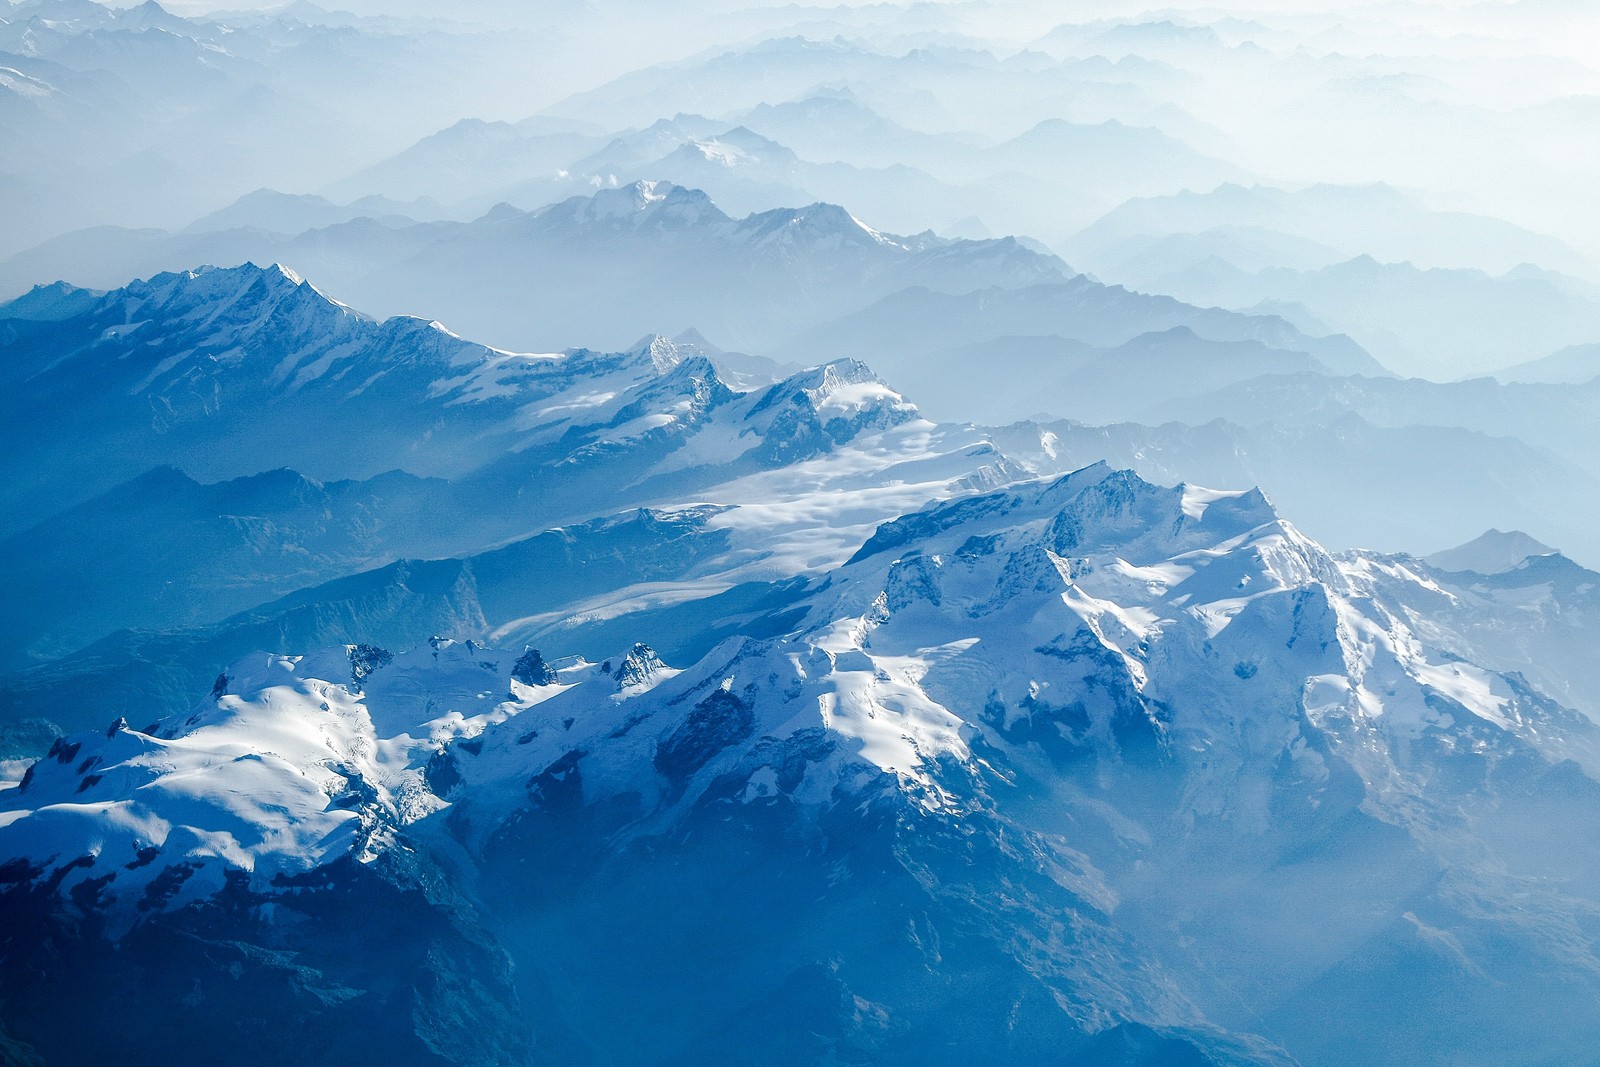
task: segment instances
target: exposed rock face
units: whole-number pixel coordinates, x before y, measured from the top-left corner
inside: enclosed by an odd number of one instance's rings
[[[653,649],[643,644],[635,644],[624,657],[614,674],[619,689],[648,684],[665,665],[664,665]]]
[[[653,764],[669,780],[680,784],[731,745],[746,740],[754,729],[755,719],[751,706],[737,695],[725,689],[716,689],[697,704],[687,719],[657,747]]]
[[[366,644],[358,644],[349,647],[352,682],[358,687],[375,671],[393,661],[393,654],[385,649]]]
[[[511,677],[525,685],[545,685],[554,684],[558,679],[557,672],[547,664],[538,650],[530,648],[519,657],[513,668]]]

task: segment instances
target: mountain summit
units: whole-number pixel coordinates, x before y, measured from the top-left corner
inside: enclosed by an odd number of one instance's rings
[[[1557,551],[1521,531],[1504,532],[1496,529],[1491,529],[1470,542],[1426,557],[1427,562],[1445,571],[1470,571],[1485,575],[1491,575],[1510,570],[1531,557],[1551,555]]]

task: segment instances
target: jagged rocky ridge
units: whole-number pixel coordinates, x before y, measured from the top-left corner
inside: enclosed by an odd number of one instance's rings
[[[1278,517],[1262,494],[1159,487],[1100,465],[1064,477],[962,496],[881,525],[849,561],[790,593],[787,628],[765,639],[734,637],[679,668],[642,646],[536,665],[529,654],[440,641],[406,653],[359,647],[302,657],[247,656],[194,712],[135,730],[122,724],[64,739],[2,803],[6,908],[28,908],[37,932],[11,934],[12,958],[69,943],[75,967],[100,968],[118,938],[137,962],[146,935],[255,947],[300,968],[281,1000],[290,1017],[334,1021],[412,995],[422,1023],[385,1039],[440,1049],[426,1021],[470,1010],[484,1061],[647,1062],[1034,1062],[1064,1055],[1089,1063],[1544,1062],[1592,1048],[1600,960],[1569,932],[1594,912],[1600,885],[1583,858],[1600,810],[1596,727],[1522,678],[1475,664],[1448,617],[1427,612],[1442,592],[1419,560],[1329,554]],[[394,966],[377,997],[317,940],[325,910],[388,891],[416,895],[449,960],[510,958],[498,986],[413,980],[422,965],[356,938]],[[47,1009],[51,990],[12,981],[7,1028],[46,1053],[74,1047]],[[1480,1020],[1470,1045],[1435,1005],[1446,1000]],[[292,999],[337,977],[351,998]],[[1384,1018],[1386,1028],[1348,1027],[1350,1017]],[[1412,1048],[1386,1043],[1396,1029],[1417,1035]],[[201,984],[221,983],[222,954]]]

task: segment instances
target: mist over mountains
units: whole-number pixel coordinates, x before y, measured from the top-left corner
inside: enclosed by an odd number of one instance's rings
[[[1593,1063],[1600,1034],[1600,839],[1600,232],[1592,208],[1600,114],[1593,13],[1551,3],[1096,5],[698,3],[244,5],[7,0],[0,12],[0,900],[0,1059],[7,1063],[647,1064],[1530,1067]]]

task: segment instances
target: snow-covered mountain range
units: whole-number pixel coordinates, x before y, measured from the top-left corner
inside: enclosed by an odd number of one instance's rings
[[[305,655],[250,654],[226,669],[194,710],[135,727],[124,721],[61,739],[0,802],[7,907],[33,920],[10,936],[13,959],[31,959],[65,935],[78,947],[46,984],[7,982],[14,1038],[69,1057],[79,1039],[49,1006],[92,974],[112,997],[141,979],[143,953],[180,951],[198,988],[170,1028],[133,1039],[142,1054],[184,1054],[202,1035],[235,1036],[241,1024],[215,1014],[246,994],[315,1029],[409,1005],[411,1024],[385,1030],[379,1045],[411,1060],[517,1058],[531,1026],[549,1055],[729,1063],[740,1056],[1022,1063],[1059,1048],[1105,1063],[1244,1063],[1424,1062],[1462,1037],[1403,999],[1420,967],[1436,995],[1477,1006],[1482,1046],[1560,1060],[1593,1040],[1579,1008],[1600,989],[1600,961],[1567,937],[1600,890],[1572,849],[1532,849],[1531,841],[1588,840],[1599,800],[1597,726],[1528,682],[1473,661],[1469,632],[1431,605],[1451,595],[1420,560],[1330,555],[1282,520],[1260,494],[1162,487],[1105,466],[964,496],[883,523],[845,563],[816,573],[758,616],[782,618],[770,637],[735,636],[678,663],[625,639],[608,655],[558,657],[437,640],[406,651],[361,644]],[[430,933],[425,957],[398,948],[375,966],[344,959],[328,924],[399,895]],[[1335,1025],[1328,1001],[1342,1013],[1403,1015],[1426,1040],[1415,1053],[1374,1047],[1367,1029]],[[677,970],[685,936],[712,962],[686,982]],[[273,954],[241,984],[226,977],[239,953]],[[1248,896],[1248,909],[1217,910],[1221,885]]]
[[[1121,4],[544,0],[242,0],[0,0],[0,1064],[646,1067],[1600,1067],[1600,216],[1591,209],[1600,176],[1600,11],[1560,0]]]
[[[5,619],[1,703],[10,721],[87,722],[100,712],[74,708],[70,694],[92,686],[119,713],[180,709],[227,662],[264,642],[285,652],[310,644],[368,641],[406,645],[440,632],[462,639],[548,639],[542,630],[574,615],[607,617],[679,595],[621,592],[639,583],[694,579],[696,595],[759,603],[788,581],[845,559],[878,522],[929,500],[1114,457],[1153,478],[1270,485],[1304,508],[1310,527],[1387,547],[1434,543],[1518,516],[1558,514],[1584,473],[1510,444],[1443,429],[1390,430],[1346,419],[1325,431],[1288,432],[1247,423],[1199,428],[1025,423],[994,429],[931,420],[862,363],[847,360],[792,374],[684,341],[651,338],[624,352],[511,353],[475,344],[421,319],[374,320],[325,297],[284,267],[242,267],[162,276],[105,294],[44,287],[3,309],[13,386],[8,416],[8,529],[0,577],[17,609]],[[1189,333],[1176,347],[1138,342],[1107,358],[1088,346],[1017,380],[1018,404],[1041,400],[1041,380],[1078,394],[1093,387],[1148,403],[1201,385],[1237,381],[1296,358],[1263,346],[1210,344]],[[1379,479],[1354,474],[1398,438],[1413,450],[1448,452],[1462,481],[1438,483],[1424,468]],[[1515,499],[1484,500],[1482,510],[1451,508],[1452,497],[1515,466],[1524,472]],[[702,651],[705,622],[686,607],[681,639],[643,635],[667,652]],[[546,572],[605,557],[618,560],[598,582],[551,581]],[[623,560],[623,546],[672,528],[674,551]],[[900,368],[938,401],[940,364]],[[10,727],[16,745],[39,747],[39,729]],[[284,432],[298,424],[325,428],[315,435]],[[615,523],[640,508],[648,522]]]

